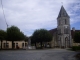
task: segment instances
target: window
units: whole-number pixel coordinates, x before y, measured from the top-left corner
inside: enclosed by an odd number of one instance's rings
[[[18,47],[18,43],[16,43],[16,47]]]
[[[24,43],[22,43],[22,47],[24,47]]]
[[[6,46],[6,48],[9,48],[9,43],[7,43]]]
[[[58,29],[58,34],[61,34],[61,29]]]
[[[3,44],[4,48],[6,48],[6,43]]]
[[[64,33],[66,34],[70,33],[69,32],[67,25],[65,28],[64,26]]]
[[[58,23],[58,25],[62,25],[63,24],[63,20],[59,20]]]
[[[27,46],[27,43],[25,43],[25,46]]]
[[[13,43],[13,47],[15,48],[15,43]]]
[[[9,43],[4,43],[3,46],[5,48],[9,48]]]
[[[61,36],[60,38],[60,47],[61,45]]]
[[[60,25],[60,20],[58,20],[58,25]]]
[[[67,20],[65,18],[65,24],[67,24]]]

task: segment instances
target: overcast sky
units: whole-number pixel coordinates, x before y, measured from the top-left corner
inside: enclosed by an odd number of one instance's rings
[[[48,30],[53,29],[57,27],[57,17],[59,13],[60,9],[62,5],[61,1],[62,3],[63,1],[63,5],[65,9],[70,17],[71,28],[74,27],[77,29],[80,29],[80,1],[78,0],[2,0],[3,6],[4,11],[7,23],[8,23],[9,27],[13,25],[14,25],[20,28],[20,29],[24,34],[28,36],[32,35],[33,32],[37,29],[43,28]],[[1,3],[0,4],[0,29],[6,30],[7,27],[6,26],[5,20],[3,15],[2,10]],[[0,0],[0,2],[2,1]]]

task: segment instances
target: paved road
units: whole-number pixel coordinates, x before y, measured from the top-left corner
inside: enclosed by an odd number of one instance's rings
[[[9,51],[0,51],[0,60],[77,60],[73,57],[76,53],[76,52],[65,50],[67,49],[49,49],[47,50],[23,50]]]

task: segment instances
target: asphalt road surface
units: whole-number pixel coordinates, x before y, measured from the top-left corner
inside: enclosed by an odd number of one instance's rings
[[[17,50],[13,51],[15,50],[4,51],[0,51],[0,60],[76,60],[74,56],[76,53],[77,52],[67,50],[65,49],[47,49],[45,50]]]

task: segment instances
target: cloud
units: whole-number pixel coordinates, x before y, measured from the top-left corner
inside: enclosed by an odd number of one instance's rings
[[[74,22],[74,17],[72,17],[76,15],[77,16],[75,12],[79,9],[79,8],[75,6],[74,8],[73,5],[77,3],[74,3],[78,1],[72,0],[69,1],[65,0],[6,0],[8,1],[4,0],[3,1],[4,10],[7,22],[9,26],[14,25],[19,27],[22,32],[24,32],[24,34],[29,36],[32,35],[33,32],[37,29],[44,28],[48,30],[52,29],[57,27],[57,19],[56,19],[60,10],[62,4],[60,3],[63,2],[63,5],[64,7],[67,11],[71,17],[71,24],[75,23]],[[0,21],[1,21],[0,23],[4,23],[0,25],[0,28],[6,30],[6,27],[2,12],[0,9]],[[79,18],[80,17],[76,17],[75,19]],[[71,12],[74,11],[74,13]],[[0,8],[1,10],[1,5]]]
[[[80,22],[79,18],[80,20],[80,13],[79,15],[80,11],[79,12],[80,8],[80,1],[78,0],[73,3],[69,5],[71,6],[68,8],[68,9],[71,19],[71,24],[75,24],[79,22]]]

